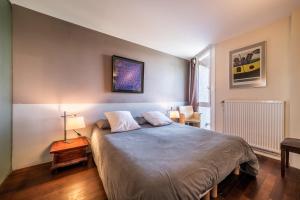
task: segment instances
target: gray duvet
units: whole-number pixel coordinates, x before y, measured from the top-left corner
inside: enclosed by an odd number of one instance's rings
[[[127,132],[111,134],[107,132],[100,131],[93,133],[92,140],[97,140],[96,143],[92,141],[92,147],[95,161],[107,195],[109,200],[170,200],[176,199],[181,200],[198,199],[204,192],[220,182],[233,171],[236,166],[241,165],[243,171],[255,176],[258,172],[258,162],[254,153],[248,144],[242,138],[229,136],[202,129],[176,124],[173,124],[161,127],[144,128],[137,130]],[[99,152],[97,156],[95,152]]]

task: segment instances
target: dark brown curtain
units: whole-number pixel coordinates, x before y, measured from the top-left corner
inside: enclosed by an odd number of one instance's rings
[[[188,101],[189,105],[192,105],[195,112],[199,111],[198,110],[199,102],[199,70],[197,66],[197,60],[196,58],[192,58],[190,62],[189,73],[189,84]]]

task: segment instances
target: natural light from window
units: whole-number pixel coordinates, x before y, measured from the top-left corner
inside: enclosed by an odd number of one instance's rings
[[[201,128],[210,129],[211,129],[211,112],[210,93],[211,93],[210,88],[210,60],[210,52],[209,50],[203,54],[198,58],[199,76],[199,111],[201,114]]]

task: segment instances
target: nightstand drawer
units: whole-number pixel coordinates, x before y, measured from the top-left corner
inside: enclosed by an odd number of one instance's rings
[[[68,142],[63,141],[59,141],[53,142],[50,149],[50,153],[54,155],[51,170],[53,171],[59,168],[79,163],[87,163],[88,161],[87,148],[88,150],[89,143],[86,137],[77,137],[79,138],[75,138],[68,140]]]
[[[78,148],[80,149],[68,150],[62,152],[56,153],[54,155],[54,162],[57,163],[64,162],[72,160],[79,158],[86,157],[86,148]]]

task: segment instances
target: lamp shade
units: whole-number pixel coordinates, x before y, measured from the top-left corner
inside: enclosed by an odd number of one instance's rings
[[[72,130],[84,128],[86,127],[84,120],[84,118],[82,117],[69,117],[68,119],[67,117],[66,124],[66,130]]]
[[[170,111],[169,113],[169,117],[172,119],[181,118],[179,116],[179,112],[177,111]]]

